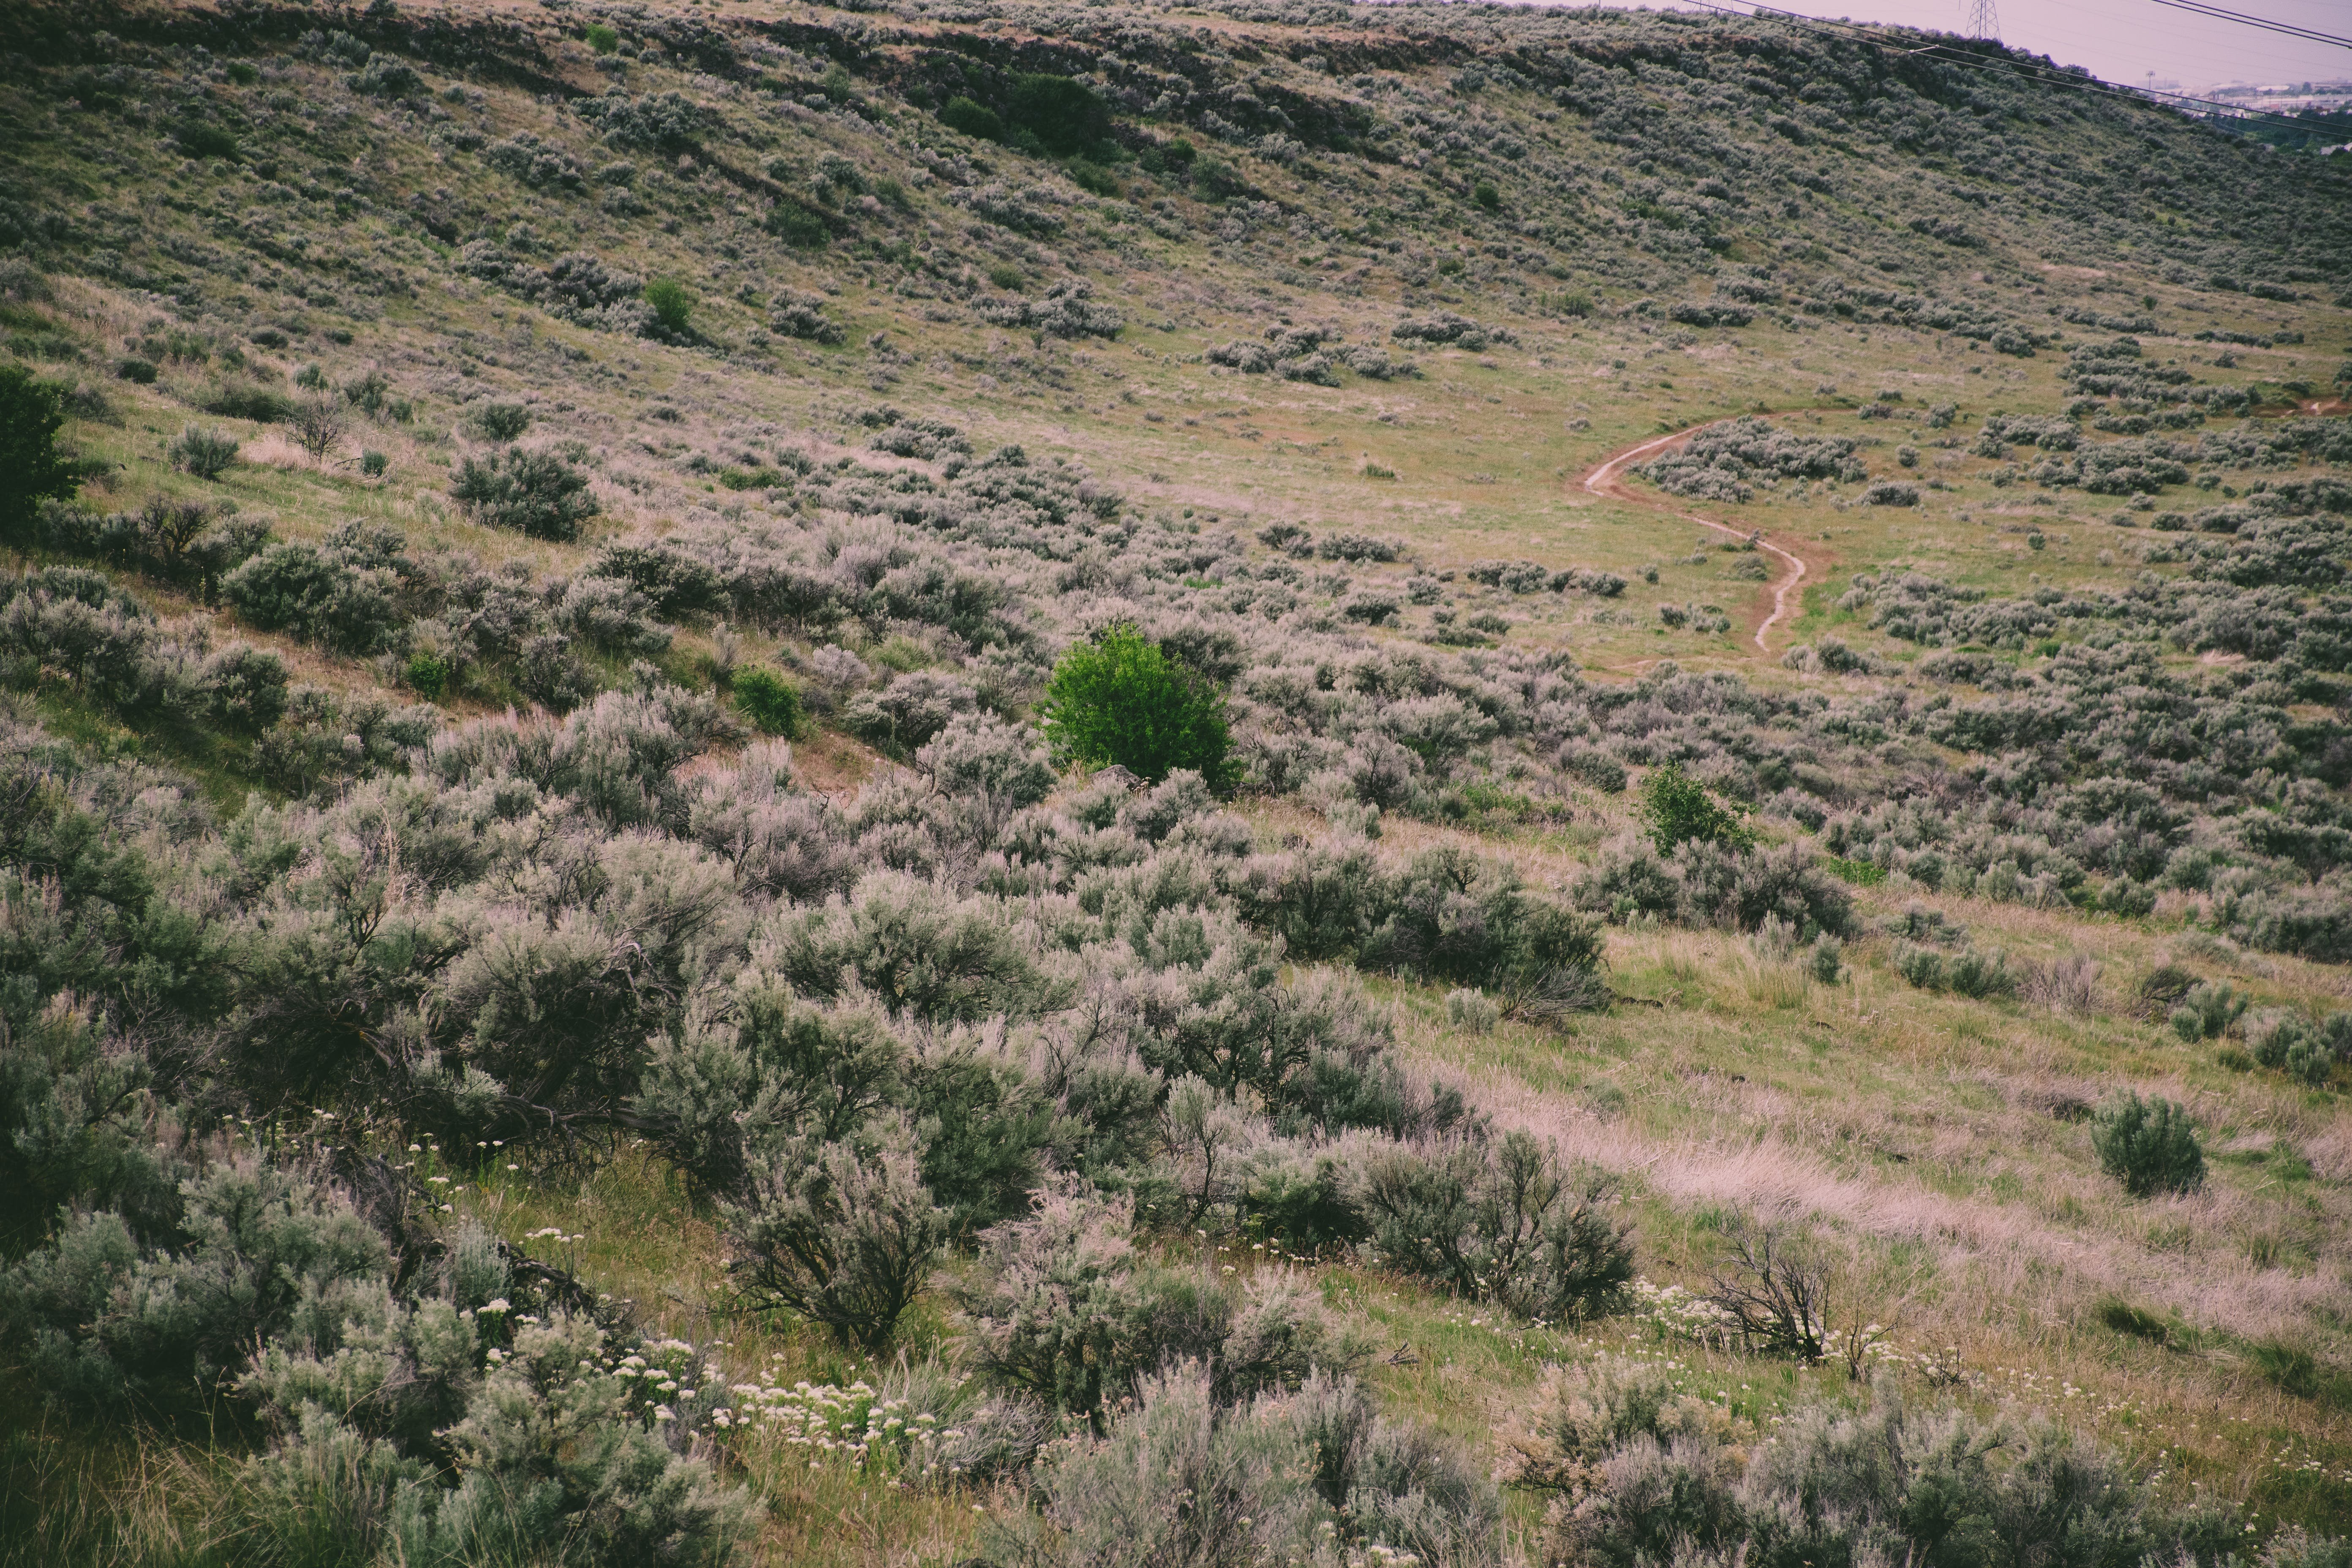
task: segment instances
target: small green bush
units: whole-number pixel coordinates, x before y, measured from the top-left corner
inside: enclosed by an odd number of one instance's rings
[[[219,416],[246,419],[259,424],[282,423],[291,418],[295,405],[284,394],[255,384],[230,380],[215,387],[200,405],[201,411]]]
[[[2193,1191],[2202,1185],[2205,1171],[2202,1152],[2185,1107],[2160,1097],[2144,1100],[2135,1092],[2127,1093],[2095,1116],[2092,1133],[2094,1147],[2103,1169],[2135,1196]]]
[[[588,25],[583,37],[590,48],[598,55],[612,55],[619,45],[619,34],[615,29],[606,25],[599,23]]]
[[[381,478],[388,469],[388,457],[375,448],[363,449],[360,461],[360,467],[362,476],[368,478]]]
[[[58,449],[57,437],[65,422],[64,397],[58,388],[36,381],[25,366],[0,366],[0,538],[21,542],[31,531],[43,500],[69,499],[79,488],[80,475],[77,465]]]
[[[644,288],[644,299],[652,309],[663,330],[677,338],[689,336],[695,301],[688,290],[675,279],[663,278],[652,280]]]
[[[466,422],[487,439],[510,443],[525,433],[531,423],[531,413],[528,406],[520,403],[485,402],[475,405],[467,411]]]
[[[757,668],[736,673],[730,689],[740,710],[763,732],[790,738],[801,734],[804,722],[803,704],[798,689],[770,670]]]
[[[114,372],[117,378],[139,384],[152,384],[158,377],[159,369],[152,361],[133,355],[121,357],[115,362]]]
[[[1501,194],[1498,187],[1491,181],[1480,180],[1473,188],[1473,199],[1478,206],[1490,212],[1497,210],[1501,204]]]
[[[1004,133],[1004,121],[995,111],[968,97],[958,95],[950,98],[939,112],[940,120],[951,129],[969,136],[988,141],[1001,141]]]
[[[2014,995],[2018,985],[2016,975],[2007,967],[2005,955],[1998,953],[1988,955],[1966,949],[1948,956],[1930,948],[1898,943],[1894,955],[1894,966],[1909,983],[1922,989],[1946,991],[1974,999]]]
[[[1089,642],[1072,646],[1056,664],[1044,703],[1045,733],[1062,754],[1093,765],[1119,764],[1156,783],[1181,768],[1196,772],[1215,789],[1229,784],[1229,735],[1223,696],[1213,683],[1126,624],[1108,627]]]
[[[1230,163],[1214,157],[1201,157],[1191,165],[1191,181],[1193,190],[1202,200],[1219,202],[1247,191],[1247,182]]]
[[[2227,982],[2198,984],[2186,994],[2168,1019],[2176,1034],[2186,1043],[2220,1037],[2241,1020],[2250,1005],[2250,998]]]
[[[240,156],[237,137],[225,128],[208,123],[193,123],[181,127],[175,133],[175,139],[184,156],[199,159],[209,158],[235,161]]]
[[[1008,262],[995,262],[987,267],[987,276],[993,286],[1011,292],[1020,292],[1025,281],[1024,275],[1019,268]]]
[[[824,247],[831,240],[831,227],[824,215],[796,198],[788,195],[777,199],[764,222],[769,230],[793,248],[813,249]]]
[[[1675,846],[1686,841],[1718,843],[1736,848],[1754,845],[1758,835],[1738,815],[1720,805],[1703,784],[1685,773],[1678,762],[1670,762],[1654,770],[1643,784],[1641,814],[1650,838],[1662,855],[1670,854]]]
[[[1065,171],[1075,184],[1092,194],[1117,200],[1123,195],[1123,188],[1110,171],[1085,158],[1073,156],[1064,163]]]
[[[438,700],[446,689],[450,673],[447,664],[441,657],[432,652],[419,651],[411,655],[406,662],[404,673],[407,685],[429,700]]]

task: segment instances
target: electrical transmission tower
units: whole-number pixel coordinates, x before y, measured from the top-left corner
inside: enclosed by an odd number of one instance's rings
[[[1982,41],[1999,41],[1999,23],[1995,0],[1963,0],[1968,11],[1967,33],[1971,38]]]

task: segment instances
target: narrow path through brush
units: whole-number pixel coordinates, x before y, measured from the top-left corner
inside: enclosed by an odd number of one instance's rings
[[[1809,573],[1806,563],[1795,552],[1764,540],[1757,531],[1741,529],[1693,513],[1682,511],[1661,500],[1631,489],[1620,476],[1625,467],[1685,443],[1703,426],[1697,426],[1650,439],[1608,458],[1588,472],[1579,481],[1586,492],[1627,503],[1671,512],[1683,518],[1744,541],[1754,536],[1757,547],[1786,563],[1790,570],[1773,585],[1772,609],[1755,632],[1754,642],[1759,653],[1769,653],[1766,637],[1771,627],[1788,616],[1790,598]]]

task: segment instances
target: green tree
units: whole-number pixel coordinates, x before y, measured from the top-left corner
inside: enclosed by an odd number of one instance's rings
[[[1110,129],[1109,109],[1100,97],[1085,85],[1071,78],[1042,73],[1024,73],[1015,78],[1008,99],[1009,118],[1014,126],[1031,132],[1048,151],[1061,155],[1086,152],[1103,140]]]
[[[674,279],[656,279],[644,288],[644,299],[652,309],[664,330],[674,336],[684,337],[689,333],[691,318],[695,301],[687,289]]]
[[[1196,770],[1214,789],[1228,787],[1230,739],[1223,693],[1212,681],[1123,623],[1100,631],[1091,642],[1074,646],[1062,657],[1047,687],[1043,726],[1058,752],[1087,763],[1122,765],[1156,783],[1176,769]]]
[[[1654,769],[1645,783],[1641,811],[1649,836],[1661,855],[1670,854],[1675,846],[1688,840],[1721,843],[1735,848],[1749,847],[1756,841],[1757,832],[1734,811],[1722,805],[1701,783],[1688,775],[1675,761]]]
[[[19,543],[28,539],[42,500],[69,498],[78,489],[81,479],[75,464],[58,449],[57,438],[65,422],[62,393],[57,387],[36,381],[26,367],[12,364],[0,368],[0,536]]]

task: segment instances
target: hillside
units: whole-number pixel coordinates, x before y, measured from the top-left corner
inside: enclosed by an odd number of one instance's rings
[[[2339,1564],[2352,1512],[2352,163],[2240,139],[1993,44],[1759,20],[1459,5],[14,5],[0,19],[0,1563],[1999,1563]],[[35,416],[54,404],[69,482],[40,485]]]

